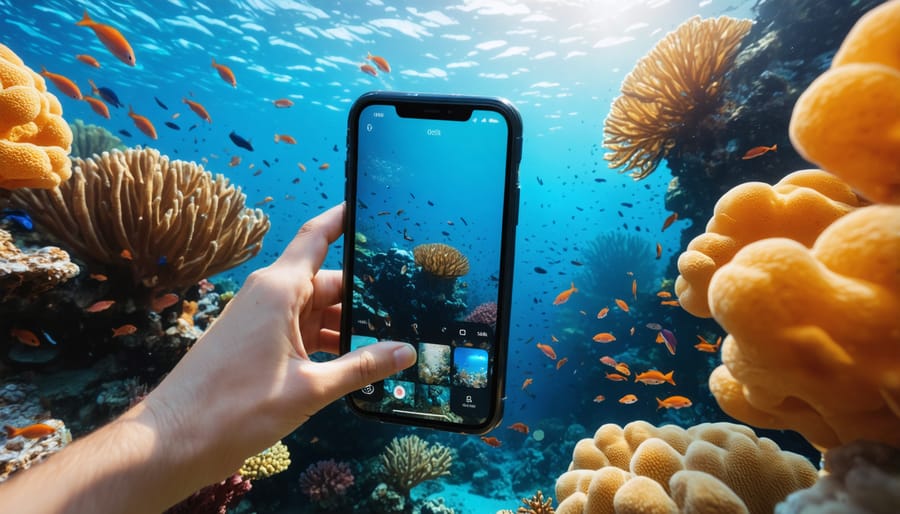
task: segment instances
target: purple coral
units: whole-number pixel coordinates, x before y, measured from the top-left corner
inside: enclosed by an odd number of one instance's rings
[[[164,514],[225,514],[229,507],[235,507],[240,500],[252,487],[250,482],[237,473],[221,482],[206,486],[167,510]]]
[[[479,305],[464,319],[468,322],[487,324],[493,327],[495,326],[497,317],[497,304],[494,302],[487,302]]]
[[[308,496],[321,507],[330,508],[337,506],[344,501],[346,492],[354,483],[354,477],[348,464],[330,459],[319,461],[310,465],[300,476],[299,482],[301,491]]]

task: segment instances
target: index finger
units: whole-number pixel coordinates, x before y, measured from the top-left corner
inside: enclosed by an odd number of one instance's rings
[[[319,270],[324,260],[328,250],[328,246],[339,238],[343,231],[344,203],[341,203],[311,219],[304,224],[276,262],[276,264],[282,263],[295,269],[299,266],[313,274]]]

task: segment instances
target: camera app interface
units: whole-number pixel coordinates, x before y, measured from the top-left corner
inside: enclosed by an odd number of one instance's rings
[[[437,120],[400,117],[394,106],[372,105],[362,111],[359,124],[354,253],[352,264],[352,350],[383,340],[406,341],[417,347],[418,359],[414,367],[353,393],[354,402],[364,410],[447,423],[473,425],[483,423],[489,415],[494,382],[496,314],[499,289],[503,202],[506,179],[507,123],[500,113],[478,109],[465,121]]]

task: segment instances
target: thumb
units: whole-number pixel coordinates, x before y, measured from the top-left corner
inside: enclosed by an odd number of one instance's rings
[[[323,393],[327,397],[336,398],[343,396],[374,382],[376,382],[413,365],[417,359],[416,349],[410,344],[392,341],[384,341],[363,347],[343,355],[336,359],[321,363],[316,367],[322,374],[320,378]]]

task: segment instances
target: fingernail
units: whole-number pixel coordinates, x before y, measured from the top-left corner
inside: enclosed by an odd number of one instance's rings
[[[393,351],[393,355],[396,367],[399,369],[405,369],[413,365],[417,359],[417,354],[415,348],[410,344],[402,343]]]

